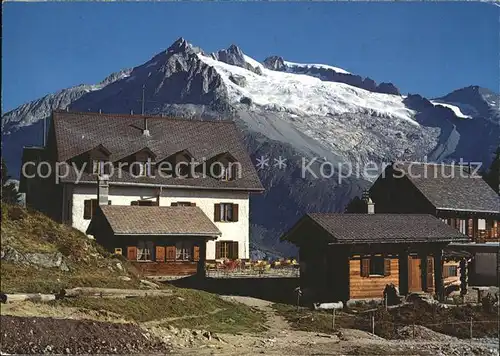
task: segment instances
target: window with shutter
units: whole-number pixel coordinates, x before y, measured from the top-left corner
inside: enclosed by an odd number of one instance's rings
[[[221,203],[219,204],[215,204],[214,222],[215,221],[233,222],[238,221],[238,204],[228,203]]]
[[[216,244],[216,259],[228,259],[235,260],[239,258],[238,246],[238,242],[236,241],[217,241]]]
[[[92,219],[93,216],[98,207],[99,204],[97,199],[92,199],[88,200],[84,200],[84,218],[85,220],[89,220]],[[108,205],[110,205],[110,201],[108,201]]]

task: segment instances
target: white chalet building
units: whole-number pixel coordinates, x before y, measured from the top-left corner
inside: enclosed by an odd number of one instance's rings
[[[25,147],[23,154],[24,171],[21,175],[20,191],[25,192],[27,205],[43,212],[58,221],[66,223],[94,237],[111,252],[120,253],[150,272],[172,274],[188,274],[205,260],[249,258],[249,194],[264,191],[235,124],[230,121],[203,121],[150,116],[53,111],[46,147]],[[52,171],[49,176],[48,165],[39,162],[49,162]],[[37,174],[37,166],[44,177]]]

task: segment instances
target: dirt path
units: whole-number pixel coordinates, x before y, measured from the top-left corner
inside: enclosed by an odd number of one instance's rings
[[[442,341],[412,340],[387,340],[360,330],[350,329],[343,329],[341,338],[335,335],[295,330],[291,329],[287,321],[275,312],[271,302],[255,298],[238,296],[221,296],[225,300],[237,303],[243,303],[265,313],[267,318],[266,331],[258,334],[220,335],[225,342],[214,345],[206,345],[196,348],[196,355],[253,355],[257,354],[276,355],[376,355],[437,355],[442,356],[467,355],[498,355],[498,350],[485,347],[479,342],[467,342],[449,337],[444,337]],[[194,349],[174,350],[180,354],[193,354]]]
[[[172,321],[179,320],[189,319],[202,318],[208,315],[211,315],[216,314],[225,310],[227,309],[225,308],[218,308],[211,311],[203,314],[189,315],[185,315],[183,316],[166,318],[153,320],[141,323],[144,327],[157,326],[163,324],[165,324]]]

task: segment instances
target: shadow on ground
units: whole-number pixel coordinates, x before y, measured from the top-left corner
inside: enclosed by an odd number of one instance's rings
[[[299,285],[299,278],[207,278],[201,279],[193,276],[182,278],[168,283],[178,287],[196,289],[223,295],[233,295],[253,297],[279,303],[296,303],[297,296],[295,290]]]

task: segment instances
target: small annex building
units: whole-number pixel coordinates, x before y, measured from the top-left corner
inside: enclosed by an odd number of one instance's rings
[[[94,235],[95,239],[108,250],[123,255],[138,269],[145,275],[169,275],[173,276],[197,274],[204,276],[205,267],[206,245],[207,241],[216,239],[222,234],[215,225],[203,212],[199,207],[193,206],[128,206],[100,205],[95,214],[86,233]]]
[[[357,214],[309,213],[298,221],[280,240],[295,244],[299,249],[300,269],[300,282],[306,302],[318,302],[347,301],[353,299],[363,299],[382,298],[385,286],[392,283],[399,288],[400,294],[405,295],[409,293],[422,291],[435,293],[439,296],[444,294],[443,279],[443,250],[450,243],[470,241],[467,236],[436,218],[427,214]]]

